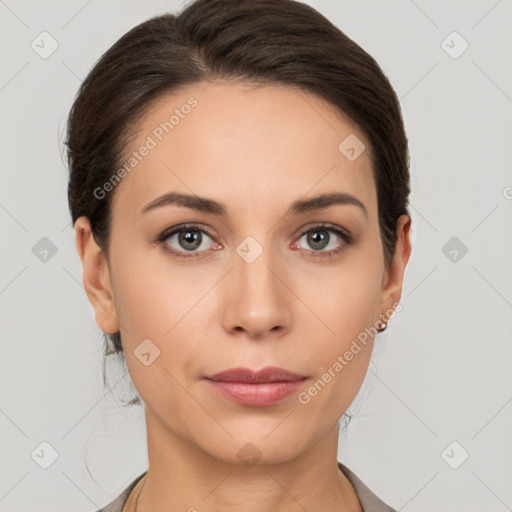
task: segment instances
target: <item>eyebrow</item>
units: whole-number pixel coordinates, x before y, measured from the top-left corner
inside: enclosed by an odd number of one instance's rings
[[[227,217],[228,213],[227,209],[223,204],[208,198],[188,194],[171,192],[163,195],[151,201],[142,208],[141,214],[162,207],[172,205],[189,208],[198,211],[212,214],[221,217]],[[353,205],[359,207],[367,219],[369,215],[364,204],[356,197],[348,193],[325,193],[308,199],[301,199],[293,202],[286,214],[292,214],[296,215],[310,211],[326,208],[333,205]]]

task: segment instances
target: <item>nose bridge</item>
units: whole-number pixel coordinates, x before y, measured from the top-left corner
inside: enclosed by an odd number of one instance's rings
[[[234,264],[234,271],[236,279],[241,289],[236,291],[240,293],[241,298],[251,296],[252,300],[258,299],[264,299],[267,301],[272,301],[280,291],[276,281],[275,272],[274,268],[276,259],[273,252],[271,236],[259,237],[262,243],[251,236],[247,236],[236,248],[236,254]]]

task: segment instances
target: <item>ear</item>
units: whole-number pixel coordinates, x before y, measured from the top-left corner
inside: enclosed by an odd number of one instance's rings
[[[410,234],[411,220],[409,216],[405,214],[399,218],[397,225],[397,237],[394,256],[386,269],[383,276],[383,285],[381,293],[380,310],[383,321],[387,323],[389,315],[392,310],[397,309],[395,305],[400,302],[404,273],[411,253]]]
[[[119,330],[110,275],[110,271],[105,257],[101,249],[93,238],[89,218],[82,216],[76,220],[74,228],[75,234],[75,243],[82,263],[83,277],[83,282],[86,293],[94,309],[96,322],[103,332],[109,334],[113,334]]]

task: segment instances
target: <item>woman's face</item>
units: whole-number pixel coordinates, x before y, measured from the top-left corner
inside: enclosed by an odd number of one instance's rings
[[[144,402],[150,428],[158,428],[223,461],[239,463],[241,448],[268,463],[288,460],[310,448],[336,424],[356,396],[368,367],[374,340],[364,330],[376,326],[382,312],[390,312],[400,298],[403,273],[409,256],[408,227],[405,216],[399,224],[399,249],[391,265],[385,268],[378,224],[376,190],[370,166],[369,143],[358,129],[342,120],[327,103],[313,95],[282,87],[252,87],[225,82],[190,86],[178,94],[161,98],[144,118],[129,148],[126,165],[120,184],[102,189],[113,195],[109,267],[91,262],[85,281],[100,327],[107,333],[120,329],[128,368],[134,385]],[[243,367],[257,370],[269,366],[282,368],[304,377],[290,395],[266,404],[223,396],[206,377],[231,368]],[[323,194],[345,194],[346,201],[308,203]],[[188,196],[177,201],[159,199],[170,193]]]

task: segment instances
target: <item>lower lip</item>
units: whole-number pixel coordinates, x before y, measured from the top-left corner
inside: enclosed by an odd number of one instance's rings
[[[271,405],[298,391],[303,385],[305,379],[297,381],[287,381],[264,383],[251,383],[235,382],[217,381],[206,379],[213,389],[223,396],[245,405],[260,406]]]

